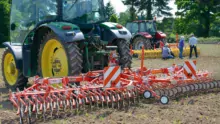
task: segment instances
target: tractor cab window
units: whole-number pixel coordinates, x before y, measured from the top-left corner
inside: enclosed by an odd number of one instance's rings
[[[56,4],[56,0],[12,0],[11,13],[10,21],[11,25],[10,36],[10,40],[13,42],[11,43],[15,43],[22,44],[29,32],[35,28],[36,24],[42,21],[53,19],[57,18],[56,17],[57,8]]]
[[[39,17],[39,21],[38,19],[39,23],[41,21],[52,20],[56,19],[57,15],[57,0],[36,0],[37,2],[37,13],[40,15],[38,15]]]
[[[35,12],[32,2],[32,0],[21,0],[23,1],[17,0],[13,0],[12,2],[11,11],[10,24],[11,22],[10,38],[13,44],[14,43],[22,43],[24,40],[29,31],[33,29],[34,28],[35,20],[35,15],[34,10]]]
[[[104,14],[104,9],[102,5],[102,0],[63,0],[63,19],[67,21],[84,24],[93,23],[95,23],[99,21],[103,21],[105,19]]]
[[[131,28],[131,30],[132,28],[131,33],[137,33],[139,29],[138,27],[138,23],[133,23]]]
[[[150,33],[151,34],[157,33],[156,32],[156,28],[153,22],[147,22],[146,25],[146,31]]]
[[[140,23],[140,32],[146,32],[146,25],[145,24],[147,23]]]
[[[127,22],[126,27],[130,32],[132,29],[132,24],[134,23],[128,23]]]

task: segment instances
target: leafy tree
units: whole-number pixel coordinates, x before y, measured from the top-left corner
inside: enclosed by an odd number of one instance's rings
[[[169,33],[173,32],[174,25],[174,21],[175,19],[171,17],[169,18],[163,18],[162,22],[157,22],[157,30],[160,30],[164,32]]]
[[[124,27],[129,20],[130,22],[130,14],[128,10],[124,12],[121,12],[119,15],[119,20],[120,24],[124,25]]]
[[[134,8],[139,7],[140,3],[139,0],[123,0],[122,2],[126,5],[130,6],[129,10],[130,14],[130,20],[132,21],[136,19],[136,9]]]
[[[219,12],[218,7],[215,7],[220,4],[220,1],[218,0],[176,0],[177,7],[179,11],[175,14],[182,17],[184,17],[183,19],[187,24],[190,23],[194,22],[195,23],[193,24],[198,26],[194,29],[194,33],[200,36],[208,37],[209,35],[211,23],[212,22],[216,19]]]
[[[111,22],[113,22],[117,23],[118,21],[118,17],[114,14],[112,15],[111,16],[109,21]]]
[[[116,13],[114,8],[110,2],[109,1],[106,5],[105,9],[106,13],[106,15],[108,19],[109,20],[112,15]]]
[[[180,34],[186,34],[195,33],[197,35],[196,31],[198,27],[199,22],[197,21],[199,20],[193,20],[188,22],[185,18],[175,18],[174,23],[174,31],[172,32]]]
[[[219,36],[220,38],[220,16],[216,18],[215,21],[214,20],[212,24],[211,22],[210,31],[210,36]]]
[[[167,36],[166,41],[172,43],[176,41],[175,38],[176,40],[176,32],[174,30],[174,25],[175,19],[171,17],[167,18],[165,16],[161,22],[159,21],[156,22],[158,32],[159,31],[160,31],[164,32]]]
[[[1,26],[0,31],[0,43],[4,42],[8,40],[9,40],[9,35],[10,15],[9,17],[10,13],[10,0],[0,0],[0,18],[1,16],[0,21],[0,28]]]
[[[153,15],[154,16],[162,17],[163,15],[166,16],[172,16],[171,12],[169,11],[172,10],[168,5],[168,2],[171,0],[140,0],[139,7],[139,12],[142,11],[146,12],[147,14],[147,18],[148,20],[152,20],[153,19]]]

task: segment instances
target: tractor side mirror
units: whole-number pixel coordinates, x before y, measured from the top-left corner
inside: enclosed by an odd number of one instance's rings
[[[12,31],[15,30],[16,26],[16,24],[14,23],[11,24],[11,29]]]

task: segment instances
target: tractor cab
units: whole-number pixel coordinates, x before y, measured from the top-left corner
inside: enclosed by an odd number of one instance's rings
[[[31,31],[35,28],[39,27],[38,26],[47,22],[53,22],[58,21],[69,22],[73,24],[77,24],[80,28],[85,34],[90,32],[94,27],[97,28],[97,25],[93,25],[96,23],[104,22],[105,20],[104,11],[104,7],[102,3],[102,0],[45,0],[25,0],[23,1],[13,0],[11,15],[11,40],[12,42],[21,43],[24,41],[27,35]],[[62,10],[62,12],[59,11]]]
[[[133,21],[135,22],[130,22],[126,24],[126,28],[130,30],[133,35],[139,32],[147,32],[151,35],[155,35],[156,33],[156,26],[154,21]]]
[[[64,20],[78,25],[84,34],[87,34],[91,32],[91,30],[97,34],[100,34],[99,28],[100,28],[98,24],[105,21],[104,8],[102,1],[103,0],[75,0],[77,1],[69,0],[65,0],[63,3],[63,18]]]
[[[159,47],[160,41],[165,41],[166,36],[163,32],[157,31],[156,24],[156,20],[136,20],[138,21],[129,22],[126,24],[126,28],[132,33],[132,40],[131,40],[133,47],[133,49],[141,49],[142,45],[144,45],[146,49],[153,49],[155,45],[155,47]]]
[[[104,11],[104,7],[102,3],[102,0],[75,0],[77,1],[69,0],[64,0],[63,3],[63,18],[64,20],[79,24],[88,24],[97,23],[101,21],[104,21],[105,19]]]
[[[10,19],[10,41],[4,42],[6,49],[2,57],[2,66],[3,78],[7,87],[10,88],[22,88],[27,82],[28,78],[37,75],[41,77],[53,77],[72,76],[94,70],[102,70],[108,63],[110,57],[109,56],[112,51],[117,51],[119,56],[118,61],[119,65],[123,68],[130,68],[132,58],[130,54],[129,43],[132,34],[124,27],[117,23],[106,22],[104,4],[103,0],[21,0],[12,0]]]

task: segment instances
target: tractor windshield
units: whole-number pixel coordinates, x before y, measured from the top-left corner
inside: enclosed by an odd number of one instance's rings
[[[105,20],[104,12],[104,8],[103,1],[101,0],[63,0],[63,20],[64,20],[76,23],[82,23],[86,24],[90,23],[94,23]]]
[[[12,0],[10,21],[11,23],[10,38],[13,44],[14,43],[19,44],[23,43],[24,40],[31,30],[33,30],[37,23],[38,24],[40,22],[49,20],[53,20],[57,18],[57,0]]]
[[[127,23],[126,26],[127,29],[133,34],[137,33],[139,29],[138,27],[138,23]]]
[[[146,32],[149,32],[151,34],[155,34],[156,32],[156,27],[154,23],[155,22],[146,22],[146,29],[145,27]]]

